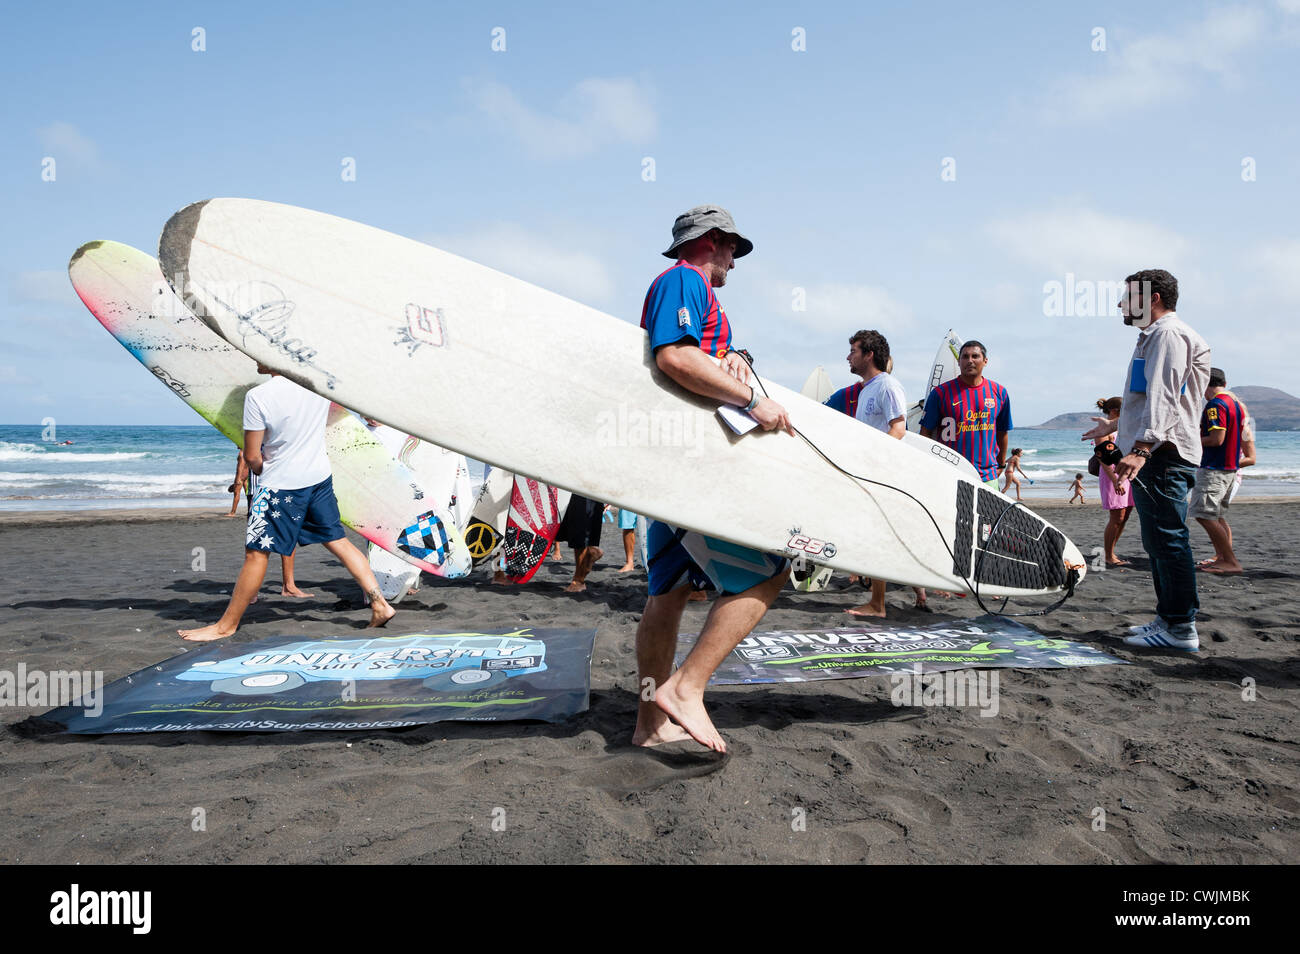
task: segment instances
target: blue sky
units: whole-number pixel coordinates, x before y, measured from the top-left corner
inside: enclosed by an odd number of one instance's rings
[[[67,281],[66,260],[83,241],[112,238],[155,253],[160,227],[177,207],[211,196],[249,196],[316,208],[431,242],[635,322],[676,213],[701,202],[722,203],[756,245],[720,294],[737,334],[766,374],[796,388],[818,363],[847,385],[846,338],[857,328],[878,328],[890,338],[902,384],[915,395],[945,329],[990,347],[989,375],[1009,388],[1017,421],[1026,425],[1118,392],[1132,337],[1110,310],[1096,317],[1092,292],[1140,267],[1169,267],[1183,286],[1179,314],[1203,333],[1232,383],[1270,385],[1296,393],[1290,353],[1300,276],[1300,0],[1227,4],[1145,3],[1053,4],[1029,13],[1012,4],[701,3],[688,6],[587,4],[129,4],[126,12],[99,4],[29,5],[7,12],[0,53],[5,90],[0,166],[5,186],[0,251],[0,423],[199,423],[86,313]],[[1071,281],[1084,292],[1069,314],[1052,313],[1046,288]],[[343,158],[356,159],[356,181],[341,180]],[[56,180],[42,181],[44,158],[55,158]],[[193,29],[203,28],[206,50],[192,50]],[[493,50],[493,29],[504,29],[505,51]]]

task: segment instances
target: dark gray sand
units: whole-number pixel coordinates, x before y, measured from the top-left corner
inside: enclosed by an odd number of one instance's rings
[[[7,862],[859,862],[1294,862],[1300,855],[1300,762],[1297,579],[1300,503],[1239,504],[1231,514],[1245,577],[1202,579],[1201,654],[1130,650],[1112,636],[1152,615],[1154,600],[1134,516],[1119,549],[1135,566],[1090,575],[1075,599],[1050,617],[1026,621],[1045,634],[1093,642],[1134,665],[1001,672],[999,714],[986,719],[974,708],[894,708],[885,676],[798,685],[727,687],[710,692],[709,707],[731,750],[722,760],[681,744],[653,753],[628,747],[637,691],[632,640],[645,597],[644,573],[616,574],[617,531],[605,529],[605,550],[585,596],[562,593],[573,567],[570,550],[524,587],[493,587],[483,569],[459,583],[430,582],[402,606],[391,629],[597,626],[590,710],[566,724],[448,723],[400,731],[275,734],[200,733],[98,738],[42,734],[21,723],[38,710],[0,708],[0,861]],[[241,558],[242,522],[208,514],[146,514],[37,519],[9,514],[1,522],[0,669],[100,669],[112,680],[184,650],[175,628],[213,620],[223,608]],[[276,563],[237,640],[284,634],[354,636],[368,613],[337,605],[358,595],[340,566],[319,546],[299,553],[297,579],[314,600],[281,598]],[[840,575],[825,594],[784,593],[762,626],[773,629],[849,625],[842,610],[867,598]],[[1093,500],[1086,508],[1053,508],[1049,517],[1088,553],[1100,542],[1105,516]],[[890,588],[888,607],[894,619],[936,619],[912,610],[909,590]],[[931,600],[941,615],[977,615],[971,600]],[[683,629],[697,631],[708,606],[691,604]],[[191,570],[194,547],[206,548],[206,572]],[[1198,558],[1210,555],[1205,534],[1192,528]],[[206,831],[192,830],[197,807],[206,815]],[[1246,679],[1254,680],[1256,699],[1242,699]],[[1097,808],[1104,811],[1105,830],[1093,828]]]

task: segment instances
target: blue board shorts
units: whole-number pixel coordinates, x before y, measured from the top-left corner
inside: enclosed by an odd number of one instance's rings
[[[297,546],[334,541],[345,537],[331,476],[311,487],[288,490],[279,490],[266,486],[259,481],[249,507],[245,550],[291,555]]]
[[[646,547],[648,555],[649,592],[651,596],[663,595],[673,589],[685,573],[694,589],[715,589],[726,595],[741,593],[784,572],[791,563],[787,559],[693,532],[675,528],[653,519],[648,525]]]
[[[635,528],[638,515],[631,511],[622,508],[619,510],[618,523],[619,530],[631,530]]]

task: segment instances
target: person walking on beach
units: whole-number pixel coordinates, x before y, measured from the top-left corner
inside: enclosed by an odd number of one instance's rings
[[[1000,385],[982,375],[987,363],[987,350],[981,342],[972,339],[961,346],[958,358],[960,373],[958,377],[937,386],[928,395],[920,424],[920,431],[923,436],[936,440],[957,451],[975,466],[986,486],[998,490],[998,476],[1005,465],[1008,436],[1013,427],[1008,392]]]
[[[1145,549],[1150,560],[1156,599],[1156,619],[1135,628],[1123,640],[1132,645],[1199,651],[1199,640],[1195,620],[1199,605],[1196,577],[1187,524],[1187,498],[1201,454],[1199,427],[1201,405],[1210,375],[1210,348],[1202,337],[1177,316],[1178,282],[1166,269],[1139,270],[1125,279],[1125,290],[1119,305],[1124,323],[1140,330],[1127,371],[1119,420],[1103,422],[1082,437],[1087,440],[1117,433],[1116,444],[1124,455],[1114,469],[1119,480],[1131,481]]]
[[[1244,571],[1233,550],[1231,531],[1227,522],[1227,512],[1242,457],[1243,432],[1246,419],[1245,409],[1226,388],[1226,375],[1221,369],[1212,367],[1205,395],[1207,402],[1201,417],[1201,441],[1203,449],[1188,510],[1206,531],[1215,550],[1216,559],[1197,565],[1201,571],[1222,575],[1239,575]]]
[[[625,553],[625,563],[618,569],[618,573],[627,573],[635,570],[634,552],[635,548],[635,531],[638,514],[624,508],[620,508],[618,514],[618,524]]]
[[[1107,566],[1113,567],[1130,565],[1128,561],[1120,559],[1114,551],[1134,508],[1131,482],[1118,480],[1114,465],[1098,460],[1098,488],[1102,505],[1108,514],[1108,521],[1104,531],[1104,559]],[[1118,422],[1123,398],[1116,396],[1096,401],[1098,408],[1106,417],[1106,422]],[[1103,443],[1110,438],[1098,438],[1095,443]]]
[[[234,495],[228,517],[238,516],[237,509],[241,490],[245,490],[251,505],[256,477],[250,473],[245,460],[244,451],[240,449],[237,456],[237,466],[235,480],[228,489]],[[281,595],[299,598],[310,598],[313,594],[301,590],[296,584],[294,573],[294,554],[290,553],[281,555],[282,583]],[[258,602],[255,594],[251,602]]]
[[[1007,461],[1003,473],[1005,479],[1002,488],[1002,494],[1007,494],[1010,487],[1014,482],[1016,490],[1016,501],[1021,500],[1021,478],[1024,474],[1020,466],[1021,457],[1023,448],[1014,448]]]
[[[707,714],[703,699],[705,687],[716,668],[761,620],[789,577],[789,561],[783,557],[738,547],[653,520],[647,533],[649,596],[635,637],[640,695],[633,744],[646,747],[689,737],[714,751],[726,752],[726,744]],[[657,368],[682,387],[712,400],[744,408],[766,430],[793,431],[784,408],[749,385],[750,369],[745,357],[731,349],[732,327],[712,288],[724,286],[735,259],[750,253],[754,244],[738,232],[729,212],[716,205],[694,207],[676,218],[671,246],[662,254],[676,262],[651,283],[644,302],[641,325],[646,331]],[[681,617],[692,589],[711,585],[723,593],[711,607],[695,646],[675,673],[673,666]],[[728,557],[725,566],[714,558],[713,546],[725,547]]]
[[[230,510],[227,514],[228,517],[236,517],[238,514],[237,510],[241,493],[246,490],[245,484],[249,479],[249,472],[242,449],[239,449],[237,458],[235,479],[226,491],[233,494]]]
[[[893,366],[887,339],[876,330],[859,330],[849,339],[850,349],[847,358],[851,372],[859,376],[862,381],[833,393],[825,404],[901,441],[906,433],[906,398],[901,383],[887,370]],[[885,617],[886,581],[874,578],[871,582],[871,600],[867,603],[844,611],[851,615],[865,617]],[[926,594],[924,588],[913,588],[916,595],[916,608],[926,610]]]
[[[586,591],[585,581],[595,564],[605,554],[599,545],[605,504],[573,493],[557,534],[556,545],[562,540],[573,549],[575,556],[575,567],[571,582],[566,586],[565,591],[573,593]]]
[[[270,380],[247,391],[244,407],[244,454],[250,472],[260,478],[249,506],[244,562],[227,608],[216,624],[177,632],[189,641],[210,641],[233,635],[264,579],[270,552],[290,555],[298,545],[321,543],[342,562],[370,600],[370,627],[384,626],[397,612],[386,602],[364,555],[345,538],[332,483],[331,469],[325,446],[325,427],[331,403],[259,364],[258,373],[273,375]]]
[[[1083,483],[1083,473],[1076,473],[1076,476],[1070,487],[1072,495],[1068,502],[1072,504],[1076,498],[1082,506],[1086,501]]]

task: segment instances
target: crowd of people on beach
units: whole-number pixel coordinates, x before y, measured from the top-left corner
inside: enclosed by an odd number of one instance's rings
[[[1103,550],[1107,566],[1124,566],[1115,549],[1132,511],[1137,511],[1155,590],[1155,618],[1123,636],[1130,645],[1197,651],[1197,585],[1187,522],[1189,511],[1207,531],[1216,553],[1198,568],[1212,574],[1241,573],[1226,515],[1242,467],[1255,463],[1254,441],[1247,408],[1228,388],[1222,371],[1210,367],[1210,346],[1177,315],[1178,282],[1167,270],[1151,269],[1129,274],[1119,306],[1124,323],[1138,332],[1122,395],[1097,401],[1103,415],[1081,439],[1095,442],[1089,472],[1098,477],[1102,505],[1108,511]],[[727,748],[704,707],[704,690],[715,669],[758,624],[792,573],[787,557],[733,546],[726,574],[710,556],[710,538],[651,519],[644,531],[649,596],[637,630],[636,653],[640,692],[633,742],[644,747],[687,738],[720,752]],[[230,516],[236,516],[239,486],[246,475],[252,480],[246,559],[228,606],[218,623],[180,633],[193,641],[231,636],[265,576],[269,552],[281,554],[286,595],[304,596],[293,582],[292,554],[296,546],[320,542],[339,558],[370,599],[371,626],[383,626],[396,612],[383,598],[364,556],[344,538],[323,441],[328,401],[277,375],[249,392],[244,407],[245,442]],[[650,283],[640,319],[658,369],[689,392],[745,410],[763,429],[793,431],[786,408],[753,386],[749,356],[732,346],[733,327],[714,292],[753,246],[721,206],[705,204],[676,217],[666,255],[673,263]],[[1009,392],[985,374],[990,353],[980,340],[968,340],[958,350],[959,375],[929,391],[920,420],[921,434],[954,450],[972,464],[984,486],[1020,497],[1022,449],[1007,449],[1012,422]],[[878,330],[864,329],[850,335],[847,363],[859,381],[834,393],[825,404],[899,441],[905,437],[908,404],[901,384],[893,374],[890,341]],[[574,551],[575,571],[568,590],[579,593],[602,551],[598,545],[607,505],[574,495],[558,535]],[[695,646],[679,668],[673,666],[682,614],[688,600],[704,598],[706,590],[717,592]],[[634,570],[635,513],[618,512],[626,559],[619,572]],[[885,616],[885,581],[871,580],[871,601],[847,611],[857,616]],[[1071,502],[1086,500],[1081,472],[1071,486]],[[926,606],[926,592],[915,587],[917,607]]]

